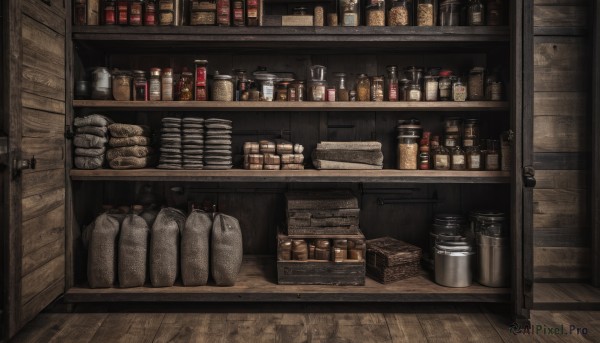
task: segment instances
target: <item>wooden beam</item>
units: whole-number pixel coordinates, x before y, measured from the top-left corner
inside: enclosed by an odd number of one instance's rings
[[[591,115],[592,119],[592,169],[592,184],[590,197],[591,201],[591,216],[592,238],[591,242],[592,268],[592,282],[594,286],[600,287],[600,137],[600,53],[600,4],[594,0],[593,16],[592,43],[592,59],[593,63],[592,70],[592,111]]]

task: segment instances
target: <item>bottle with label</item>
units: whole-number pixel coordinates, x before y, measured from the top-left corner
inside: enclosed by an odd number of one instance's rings
[[[499,146],[498,140],[487,140],[487,150],[485,156],[485,170],[490,170],[494,171],[500,169]]]
[[[391,65],[386,67],[387,71],[387,74],[385,82],[385,101],[398,101],[398,91],[399,83],[397,70],[397,66]]]
[[[172,101],[173,99],[173,75],[172,68],[165,68],[161,79],[161,100],[164,101]]]
[[[469,26],[480,26],[485,25],[485,10],[484,5],[481,0],[470,0],[468,7],[468,22]]]
[[[359,0],[339,0],[340,17],[341,21],[341,26],[357,26],[360,24],[359,9]]]
[[[437,148],[433,153],[433,164],[435,170],[449,170],[450,168],[450,155],[448,151],[445,147],[440,145]]]
[[[148,85],[146,77],[144,71],[138,70],[133,70],[134,78],[134,84],[133,101],[148,101]]]
[[[438,99],[438,92],[439,86],[438,77],[429,75],[424,77],[425,92],[424,93],[425,99],[423,100],[428,101],[437,101]]]
[[[156,0],[147,0],[144,6],[144,26],[156,26],[157,22],[156,9]]]
[[[384,77],[382,76],[373,76],[371,79],[371,101],[375,101],[379,102],[384,100]]]
[[[230,4],[230,0],[217,0],[216,8],[217,16],[217,25],[220,26],[230,26],[231,24],[230,10],[231,10]]]
[[[470,147],[479,145],[479,120],[474,118],[465,120],[463,138],[463,147]]]
[[[151,68],[150,73],[150,78],[148,84],[148,97],[149,101],[161,101],[161,68]]]
[[[407,101],[421,101],[422,97],[422,95],[421,88],[419,84],[411,84],[411,85],[408,91],[408,96]]]
[[[233,26],[245,26],[245,0],[234,0],[233,3],[233,12],[232,10],[233,18]]]
[[[464,150],[462,150],[460,146],[456,146],[452,149],[451,156],[451,169],[454,170],[465,170],[466,168],[466,158]]]
[[[130,2],[129,7],[129,25],[134,26],[141,26],[143,22],[142,23],[143,9],[143,1],[141,0],[134,0]]]
[[[429,132],[423,132],[423,136],[420,141],[419,148],[419,169],[422,170],[429,170],[430,168],[430,150],[429,141],[431,133]]]
[[[116,23],[116,2],[112,0],[109,0],[104,2],[103,15],[103,21],[104,25],[115,25]]]
[[[207,86],[207,68],[208,60],[194,60],[195,68],[195,95],[194,99],[197,101],[208,101]]]
[[[473,146],[466,149],[466,169],[469,170],[481,170],[481,157],[482,155],[480,150],[478,146]]]
[[[439,91],[439,100],[444,101],[448,101],[452,100],[452,84],[451,79],[452,75],[452,71],[448,70],[441,70],[439,73],[438,85]]]
[[[453,101],[466,101],[467,97],[467,88],[465,84],[463,84],[460,78],[456,78],[458,79],[453,83],[452,88],[452,95]]]
[[[246,3],[246,22],[247,26],[259,26],[259,0],[247,0]]]
[[[128,23],[128,1],[117,1],[116,10],[117,24],[120,25],[127,25]]]

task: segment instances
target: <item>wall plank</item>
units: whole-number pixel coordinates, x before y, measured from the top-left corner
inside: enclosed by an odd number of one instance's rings
[[[581,117],[587,116],[589,110],[587,100],[590,95],[585,92],[570,92],[565,91],[561,92],[534,92],[534,116],[558,116]]]
[[[534,116],[534,152],[577,152],[586,151],[590,150],[589,143],[587,120],[587,117],[564,115],[566,116]]]
[[[56,240],[44,246],[37,250],[23,256],[22,261],[22,276],[25,277],[25,276],[46,264],[48,262],[59,256],[64,255],[65,244],[64,235]]]
[[[31,300],[35,295],[40,293],[50,285],[56,281],[64,278],[65,268],[65,258],[64,253],[57,257],[38,269],[22,278],[21,304],[25,304]]]
[[[590,272],[589,266],[590,252],[590,248],[566,248],[536,247],[534,250],[534,278],[538,279],[584,279],[589,278]]]
[[[65,192],[65,188],[60,188],[44,193],[38,194],[22,199],[22,217],[24,222],[37,217],[50,211],[60,206],[64,206]]]
[[[589,6],[559,6],[537,5],[534,8],[534,27],[585,27],[588,23],[588,16]]]
[[[63,115],[49,112],[26,108],[23,108],[22,115],[22,136],[25,137],[52,138],[64,135],[65,129],[65,116]]]
[[[26,255],[48,244],[65,236],[65,206],[64,204],[42,215],[24,222],[22,228],[22,254]]]
[[[65,170],[61,168],[62,169],[54,169],[24,174],[22,180],[22,187],[23,191],[22,197],[24,198],[38,194],[44,193],[51,190],[59,188],[64,188]]]
[[[35,156],[37,163],[35,171],[29,170],[25,170],[24,173],[34,173],[45,170],[63,168],[65,164],[65,152],[64,137],[56,137],[54,138],[22,138],[22,158],[30,159],[31,157]]]

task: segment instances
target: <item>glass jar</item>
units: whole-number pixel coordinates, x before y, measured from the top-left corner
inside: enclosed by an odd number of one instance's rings
[[[104,2],[103,13],[103,24],[106,25],[115,25],[116,23],[116,2],[112,0],[108,0]]]
[[[230,15],[231,9],[231,5],[230,0],[217,0],[216,6],[217,24],[219,26],[230,26],[231,24],[231,19]]]
[[[464,126],[463,141],[462,145],[465,147],[470,147],[479,145],[479,123],[478,119],[466,119]]]
[[[498,140],[487,140],[487,148],[485,156],[485,170],[489,170],[494,171],[500,169],[499,142]]]
[[[195,68],[195,78],[194,91],[195,95],[194,99],[197,101],[204,101],[208,100],[207,87],[207,68],[208,60],[194,60]]]
[[[499,26],[503,25],[504,19],[504,5],[503,0],[490,0],[487,2],[487,6],[486,17],[488,26]]]
[[[412,84],[416,84],[420,86],[422,85],[423,75],[423,69],[415,66],[411,66],[406,68],[405,67],[404,73],[405,77],[409,80],[410,80]]]
[[[172,101],[173,99],[173,75],[172,68],[165,68],[161,78],[161,100],[164,101]]]
[[[339,0],[339,5],[341,26],[358,26],[360,22],[359,13],[359,0]]]
[[[357,94],[355,90],[350,90],[349,95],[349,101],[353,102],[357,101]]]
[[[356,87],[357,97],[357,101],[370,101],[371,96],[370,95],[370,88],[371,90],[369,77],[365,74],[359,74],[358,77]]]
[[[336,13],[328,13],[327,16],[327,25],[330,26],[338,26],[339,24],[338,18],[338,14]]]
[[[150,78],[148,82],[148,97],[149,101],[161,101],[161,68],[151,68],[150,73]]]
[[[450,168],[450,155],[448,151],[445,147],[440,145],[433,152],[433,166],[435,170],[449,170]]]
[[[245,26],[245,1],[243,0],[233,0],[233,9],[232,13],[233,17],[233,26],[240,27]]]
[[[423,134],[419,144],[419,169],[422,170],[429,170],[430,168],[430,145],[429,147],[430,132],[423,132]]]
[[[419,136],[407,135],[402,134],[398,136],[398,145],[397,149],[398,159],[398,164],[397,168],[401,170],[416,170],[418,165],[418,157],[419,147],[418,142]]]
[[[367,15],[366,22],[367,26],[385,26],[385,2],[383,1],[373,0],[370,5],[368,5],[366,9]]]
[[[438,77],[429,75],[424,77],[425,92],[424,93],[425,101],[437,101],[438,99],[438,92],[439,86]]]
[[[299,80],[295,80],[297,81],[292,82],[288,88],[288,101],[304,101],[305,99],[306,88],[305,85],[305,81]]]
[[[387,23],[388,21],[388,26],[408,26],[412,25],[412,16],[410,15],[412,12],[409,3],[412,3],[412,1],[404,0],[394,0],[388,12]]]
[[[456,78],[458,79],[453,83],[452,88],[452,95],[453,101],[466,101],[467,97],[467,88],[462,82],[460,78]]]
[[[249,86],[249,80],[247,79],[246,70],[244,69],[236,69],[233,71],[234,77],[233,81],[235,89],[235,101],[247,101],[248,94],[247,93]]]
[[[129,73],[125,72],[120,72],[114,74],[112,78],[112,91],[114,100],[119,101],[127,101],[131,100],[131,81],[132,79]]]
[[[108,100],[112,98],[111,81],[111,74],[106,67],[97,67],[92,71],[91,94],[91,99],[96,100]]]
[[[468,13],[467,17],[469,26],[480,26],[485,25],[485,11],[484,6],[481,0],[470,0],[468,7]]]
[[[451,154],[451,169],[454,170],[465,170],[466,168],[466,161],[464,149],[463,151],[460,147],[461,146],[456,146],[452,149]]]
[[[158,21],[159,25],[164,26],[170,26],[174,25],[175,21],[175,0],[158,0]]]
[[[399,81],[399,101],[408,101],[409,92],[411,84],[411,81],[407,79],[403,79]]]
[[[182,72],[180,79],[177,83],[176,90],[176,101],[190,101],[194,100],[194,80],[192,72]]]
[[[232,76],[228,75],[221,75],[216,72],[213,78],[214,78],[212,89],[212,101],[234,101],[234,84],[233,86]]]
[[[460,26],[460,20],[461,2],[458,0],[445,0],[440,4],[439,23],[440,26]]]
[[[471,146],[473,147],[468,147],[466,151],[466,166],[467,170],[481,170],[481,152],[478,146]]]
[[[259,10],[259,1],[257,0],[246,0],[246,25],[249,26],[259,26],[259,18],[258,14]]]
[[[324,26],[325,15],[323,6],[319,5],[318,5],[314,7],[314,9],[313,26],[317,26],[321,27]]]
[[[276,93],[275,97],[276,101],[288,101],[288,88],[291,82],[287,81],[281,81],[277,83],[276,89]]]
[[[142,24],[143,8],[143,1],[141,0],[134,0],[130,2],[129,7],[129,25],[134,26],[141,26]]]
[[[415,0],[417,4],[416,7],[416,22],[417,26],[436,26],[436,8],[434,0]]]
[[[448,70],[442,70],[439,74],[438,84],[439,86],[439,100],[444,101],[448,101],[452,100],[452,84],[451,79],[452,75],[452,71]]]
[[[430,140],[430,150],[433,151],[439,147],[440,145],[440,137],[436,135],[434,136],[432,136]]]
[[[276,75],[270,74],[256,74],[256,80],[259,84],[260,98],[261,101],[268,101],[270,102],[274,100],[274,95],[275,83]]]
[[[76,26],[82,26],[87,25],[87,0],[75,0],[74,2],[73,15],[73,25]]]
[[[336,100],[336,88],[334,87],[327,87],[326,90],[326,101],[333,102],[337,101]]]
[[[154,0],[147,0],[144,6],[144,25],[147,26],[156,26],[157,23],[156,18],[156,1]]]
[[[334,73],[335,81],[336,101],[349,101],[349,91],[346,86],[346,74],[344,73]]]
[[[421,88],[419,84],[411,84],[410,88],[408,92],[408,97],[407,101],[421,101],[422,97],[422,95]]]
[[[212,26],[217,24],[217,4],[216,0],[192,0],[190,8],[190,25],[197,26]]]
[[[371,78],[371,101],[383,101],[384,99],[384,77],[382,76],[375,76]]]
[[[134,84],[133,101],[148,101],[148,86],[146,77],[144,71],[138,70],[134,70]]]
[[[311,101],[325,101],[326,99],[326,94],[327,82],[323,80],[312,80],[309,87],[308,96],[308,100]]]
[[[502,82],[492,82],[487,85],[487,99],[493,101],[501,101],[503,98],[503,87]]]
[[[484,89],[484,73],[485,69],[482,67],[475,67],[471,69],[469,74],[468,85],[468,99],[471,101],[475,101],[484,100],[485,96]]]
[[[398,75],[396,66],[391,65],[386,67],[387,73],[385,84],[385,100],[390,101],[398,101]]]
[[[117,0],[115,9],[116,13],[116,21],[118,25],[127,25],[128,23],[128,1],[118,1]]]

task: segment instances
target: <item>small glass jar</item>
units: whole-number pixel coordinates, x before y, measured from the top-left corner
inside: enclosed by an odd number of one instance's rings
[[[177,83],[176,90],[176,101],[190,101],[194,100],[194,89],[193,74],[190,72],[182,72],[180,79]]]
[[[398,164],[397,168],[401,170],[416,170],[418,166],[419,147],[418,142],[419,136],[409,135],[404,135],[402,134],[398,136],[398,145],[397,149],[398,159]]]
[[[147,0],[144,6],[144,14],[143,16],[144,26],[156,26],[157,22],[156,9],[156,1],[154,0]]]
[[[487,84],[487,99],[491,101],[501,101],[503,98],[503,87],[502,82],[492,82]]]
[[[499,26],[503,25],[504,19],[504,5],[503,0],[490,0],[487,2],[487,6],[486,17],[488,26]]]
[[[104,2],[103,13],[103,24],[106,25],[115,25],[116,23],[116,17],[117,13],[116,6],[116,2],[113,0],[108,0]]]
[[[435,170],[449,170],[450,168],[450,155],[448,151],[445,147],[440,145],[433,152],[433,166]]]
[[[371,78],[371,101],[375,101],[379,102],[384,100],[384,77],[382,76],[375,76]]]
[[[214,79],[212,89],[212,97],[213,101],[234,101],[234,87],[233,83],[232,76],[228,75],[221,75],[217,73],[213,77]]]
[[[245,69],[233,69],[233,81],[235,90],[234,99],[237,101],[243,101],[242,97],[244,97],[243,93],[247,91],[249,86],[249,82],[247,78],[246,71]],[[247,101],[247,93],[245,97]]]
[[[368,5],[366,10],[367,16],[366,22],[367,26],[385,26],[385,2],[383,1],[373,0],[369,6]]]
[[[452,75],[452,71],[448,70],[442,70],[439,74],[438,84],[439,88],[439,100],[444,101],[448,101],[452,100],[452,83],[451,79]]]
[[[438,77],[429,75],[424,77],[424,84],[425,89],[424,93],[425,101],[438,101],[438,94],[439,86]]]
[[[308,101],[323,101],[327,100],[327,81],[319,80],[313,80],[310,82],[310,86],[308,90]]]
[[[141,26],[143,23],[142,19],[143,15],[143,1],[141,0],[134,0],[129,3],[129,25],[132,26]]]
[[[291,82],[287,81],[281,81],[277,83],[276,90],[275,101],[288,101],[288,88]]]
[[[412,25],[412,16],[410,15],[412,12],[409,3],[412,4],[412,1],[406,0],[394,0],[388,12],[387,20],[388,26],[408,26]]]
[[[451,154],[451,170],[465,170],[466,168],[466,159],[464,150],[461,149],[460,146],[456,146],[452,149]]]
[[[296,80],[289,85],[288,90],[288,101],[304,101],[305,99],[305,95],[306,91],[305,82],[301,80]]]
[[[318,5],[314,7],[313,27],[314,26],[316,26],[320,27],[324,26],[325,16],[325,12],[323,6],[319,5]]]
[[[485,156],[485,170],[495,171],[500,169],[499,142],[498,140],[487,140],[487,148]]]
[[[481,170],[481,152],[478,146],[471,146],[473,147],[468,147],[466,151],[466,166],[467,170]]]
[[[326,90],[326,99],[324,100],[331,102],[335,102],[336,100],[336,88],[334,87],[327,87]]]
[[[468,100],[473,101],[477,101],[484,100],[485,96],[484,89],[485,80],[484,75],[485,69],[482,67],[475,67],[470,70],[468,81]]]
[[[385,101],[398,101],[398,75],[396,66],[391,65],[386,67],[387,75],[385,81]]]
[[[172,68],[165,68],[161,79],[161,100],[164,101],[171,101],[174,99],[173,94],[173,72]]]
[[[148,84],[148,97],[149,101],[161,101],[161,68],[151,68],[150,73],[150,78]]]
[[[92,71],[91,94],[91,99],[96,100],[107,100],[112,98],[111,81],[111,74],[106,67],[97,67]]]
[[[131,101],[131,81],[132,79],[129,73],[124,72],[120,72],[113,75],[112,80],[112,91],[114,100],[119,101]]]
[[[480,26],[485,25],[485,10],[484,5],[481,0],[470,0],[468,7],[468,22],[469,26]]]
[[[270,102],[274,100],[275,80],[276,76],[272,74],[258,74],[255,79],[259,82],[260,100],[263,101],[268,101]]]
[[[358,77],[356,86],[357,100],[358,101],[370,101],[371,98],[370,91],[371,90],[369,77],[365,74],[359,74]]]
[[[233,9],[232,13],[233,21],[233,26],[240,27],[246,26],[245,25],[245,0],[233,0]]]
[[[452,88],[452,95],[453,101],[466,101],[467,97],[467,88],[462,82],[460,78],[456,78],[458,79],[453,83]]]
[[[357,101],[357,94],[355,90],[350,90],[349,95],[349,101],[353,102]]]
[[[116,15],[116,21],[118,25],[127,25],[128,23],[128,1],[116,1],[116,5],[115,9]]]
[[[133,101],[148,101],[148,85],[146,77],[144,71],[138,70],[134,70],[134,84]]]
[[[408,92],[408,96],[407,101],[421,101],[422,99],[422,95],[421,88],[419,84],[411,84],[410,88]]]
[[[334,73],[335,81],[336,101],[345,101],[343,102],[349,101],[349,91],[346,86],[346,74],[344,73]]]
[[[440,4],[439,23],[440,26],[460,26],[460,20],[461,2],[458,0],[445,0]]]
[[[327,25],[330,26],[338,26],[339,24],[338,18],[338,14],[336,13],[328,13],[327,16]]]
[[[417,4],[416,7],[416,22],[417,26],[436,26],[436,8],[434,0],[415,0]]]
[[[463,141],[462,145],[465,147],[479,146],[479,123],[478,119],[467,119],[464,124]]]
[[[208,84],[207,79],[207,70],[208,60],[194,60],[195,67],[194,94],[194,99],[197,101],[204,101],[208,100],[207,88]]]
[[[217,0],[216,6],[217,24],[219,26],[231,26],[231,15],[230,17],[231,9],[231,5],[230,0]]]
[[[360,4],[359,0],[339,0],[339,5],[338,7],[340,11],[340,18],[341,26],[357,26],[360,24],[359,9],[360,9],[359,4]]]
[[[407,79],[403,79],[399,81],[399,101],[408,101],[408,97],[411,84],[411,81]]]
[[[76,26],[83,26],[87,25],[87,0],[76,0],[74,1],[73,10],[73,25]]]

